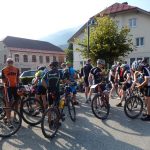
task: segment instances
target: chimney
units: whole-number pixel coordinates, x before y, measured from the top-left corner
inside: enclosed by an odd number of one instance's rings
[[[128,2],[124,2],[121,4],[125,4],[128,5]]]

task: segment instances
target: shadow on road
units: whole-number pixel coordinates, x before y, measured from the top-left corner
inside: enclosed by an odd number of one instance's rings
[[[61,127],[55,138],[51,140],[49,139],[44,138],[41,131],[40,126],[36,127],[29,127],[25,125],[18,133],[17,135],[10,137],[12,138],[2,139],[0,142],[3,150],[4,149],[10,150],[17,149],[24,149],[43,150],[47,149],[54,150],[98,150],[102,149],[106,150],[109,149],[109,150],[113,149],[118,150],[123,149],[134,150],[132,149],[140,150],[140,148],[130,144],[117,139],[114,136],[111,132],[106,129],[110,128],[117,131],[128,134],[142,135],[143,129],[144,131],[143,127],[147,129],[148,131],[148,126],[149,124],[139,122],[139,120],[132,120],[134,121],[129,120],[126,116],[122,114],[123,110],[121,109],[111,108],[111,113],[108,120],[102,122],[98,119],[93,116],[91,109],[90,104],[85,104],[85,100],[80,96],[78,96],[79,102],[80,100],[80,105],[76,107],[77,115],[77,119],[75,123],[74,123],[69,119],[71,118],[66,118],[65,122],[63,122]],[[136,132],[137,133],[131,132],[126,132],[117,128],[117,127],[111,125],[111,121],[114,121],[118,123],[122,126],[131,128],[132,130]],[[143,134],[150,135],[150,130],[146,133]],[[102,126],[100,126],[100,121],[102,124]]]

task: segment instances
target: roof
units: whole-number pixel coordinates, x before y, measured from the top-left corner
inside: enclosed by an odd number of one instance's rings
[[[27,49],[42,50],[54,51],[59,52],[65,52],[62,49],[57,46],[54,45],[48,42],[35,40],[28,39],[16,37],[8,36],[3,40],[3,43],[8,47],[20,48]]]
[[[101,12],[99,14],[103,15],[107,15],[120,12],[127,11],[137,8],[138,7],[131,6],[127,4],[129,3],[124,2],[126,3],[116,3],[105,9]]]
[[[96,17],[102,17],[102,16],[114,14],[119,13],[128,12],[134,10],[136,10],[147,14],[150,15],[150,13],[144,10],[137,7],[128,5],[128,3],[126,2],[122,3],[115,3],[102,11],[91,17],[90,19]],[[88,23],[84,24],[71,38],[67,41],[69,42],[73,41],[75,37],[79,36],[81,33],[86,27],[86,24]]]

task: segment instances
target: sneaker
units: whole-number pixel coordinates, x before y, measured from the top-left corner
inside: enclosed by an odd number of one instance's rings
[[[142,116],[145,117],[148,115],[145,113],[143,113]]]
[[[13,127],[13,126],[10,120],[8,123],[7,121],[7,125],[11,130]]]
[[[19,120],[16,118],[15,119],[14,117],[13,122],[17,124],[19,123]]]
[[[150,121],[150,115],[148,115],[144,118],[141,118],[142,121]]]
[[[78,105],[80,104],[76,101],[74,101],[73,103],[74,105]]]
[[[121,102],[116,105],[118,107],[122,107],[122,103]]]

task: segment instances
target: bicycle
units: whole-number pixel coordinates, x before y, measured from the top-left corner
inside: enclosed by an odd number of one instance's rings
[[[143,97],[142,99],[143,95],[140,90],[139,91],[136,87],[133,91],[133,95],[130,97],[125,101],[124,110],[126,116],[132,119],[134,119],[140,116],[145,108],[144,107],[144,99]]]
[[[58,102],[56,102],[55,95],[52,94],[54,93],[50,93],[52,98],[53,98],[53,103],[44,113],[42,118],[41,127],[43,135],[47,138],[53,138],[56,134],[58,130],[60,125],[59,121],[61,120],[63,121],[65,120],[63,110],[64,112],[65,105],[65,101],[68,108],[69,115],[71,120],[74,122],[76,121],[76,114],[75,107],[73,103],[71,94],[70,85],[66,84],[64,88],[64,95],[63,93],[60,97],[60,101]],[[65,100],[64,98],[65,96]]]
[[[20,128],[22,123],[22,119],[28,124],[32,126],[40,124],[42,119],[42,114],[44,113],[44,109],[42,103],[38,100],[30,96],[32,95],[32,94],[30,86],[20,86],[18,92],[17,92],[19,97],[18,101],[13,101],[10,107],[4,107],[6,106],[5,99],[4,97],[0,97],[0,122],[0,128],[1,132],[0,133],[0,137],[8,137],[15,134]],[[18,126],[15,128],[12,128],[15,130],[9,130],[9,132],[8,133],[4,133],[4,128],[8,130],[7,125],[7,120],[6,113],[9,112],[12,114],[12,112],[14,112],[13,114],[16,114],[15,121]],[[35,114],[35,111],[40,109],[39,114]],[[18,105],[18,109],[15,108],[16,105]],[[11,121],[13,124],[13,119],[15,118],[12,118]],[[14,123],[13,126],[14,127]]]
[[[106,84],[102,82],[96,85],[90,87],[93,88],[97,88],[97,92],[94,96],[92,100],[91,105],[92,111],[96,118],[97,117],[99,119],[103,120],[107,118],[109,114],[110,109],[109,98],[106,93],[108,92],[107,90],[103,91],[102,90],[102,89],[105,85]]]

